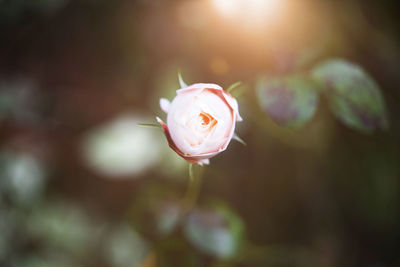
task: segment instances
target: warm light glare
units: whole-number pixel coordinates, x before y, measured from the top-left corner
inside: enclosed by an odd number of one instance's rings
[[[223,16],[238,20],[240,22],[262,23],[271,20],[271,18],[275,18],[279,13],[283,0],[212,0],[213,4],[218,12]]]
[[[231,16],[238,12],[240,6],[242,1],[240,0],[213,0],[215,6],[219,12],[223,15]]]

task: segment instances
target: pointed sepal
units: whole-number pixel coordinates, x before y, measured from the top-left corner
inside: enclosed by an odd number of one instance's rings
[[[234,134],[232,138],[240,143],[245,146],[247,145],[247,143],[235,133]]]
[[[178,75],[179,83],[181,88],[185,88],[189,86],[184,82],[184,81],[182,77],[181,72],[182,71],[178,70]]]
[[[242,84],[242,83],[243,82],[240,81],[236,82],[228,87],[226,90],[226,91],[230,93],[236,88]]]
[[[136,125],[143,127],[152,127],[159,128],[162,126],[158,124],[148,123],[139,123]]]

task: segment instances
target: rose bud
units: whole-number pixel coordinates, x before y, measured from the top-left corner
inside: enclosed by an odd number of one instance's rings
[[[167,124],[164,124],[157,116],[157,120],[162,126],[170,147],[180,156],[189,162],[193,163],[204,164],[209,164],[209,158],[210,158],[225,150],[234,136],[235,122],[242,120],[238,110],[238,104],[231,94],[224,90],[219,86],[215,84],[211,84],[197,83],[177,90],[177,96],[170,102],[164,98],[160,99],[160,105],[162,110],[167,113]]]

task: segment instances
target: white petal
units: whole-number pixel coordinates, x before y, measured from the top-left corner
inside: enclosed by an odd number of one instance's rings
[[[201,91],[205,89],[209,89],[224,90],[220,86],[216,84],[206,83],[196,83],[184,88],[182,88],[176,91],[178,95],[179,94],[192,90],[197,90]]]
[[[197,164],[199,164],[201,166],[204,164],[208,165],[210,161],[208,160],[210,159],[202,159],[198,161],[197,160]]]
[[[160,101],[160,106],[162,110],[166,113],[168,113],[170,105],[170,101],[165,98],[161,98]]]
[[[236,99],[229,95],[224,92],[224,94],[223,94],[225,99],[234,111],[234,112],[236,115],[236,121],[241,121],[243,120],[239,113],[239,109],[238,104],[236,100]]]

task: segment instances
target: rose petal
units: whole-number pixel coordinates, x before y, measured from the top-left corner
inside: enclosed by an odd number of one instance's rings
[[[230,95],[231,94],[223,90],[223,95],[225,99],[231,107],[233,110],[236,116],[236,121],[241,121],[243,120],[239,113],[239,110],[237,100]]]
[[[160,101],[160,106],[162,110],[166,113],[168,113],[169,108],[170,106],[170,102],[169,100],[165,98],[161,98]]]
[[[169,130],[166,124],[158,117],[156,117],[157,122],[159,122],[163,129],[165,135],[167,139],[167,141],[170,147],[179,155],[183,157],[184,153],[181,152],[175,145],[170,135]]]
[[[157,122],[159,122],[162,127],[168,143],[171,149],[172,149],[180,156],[189,162],[194,163],[196,163],[200,165],[207,164],[209,164],[208,156],[206,156],[203,158],[202,156],[198,157],[199,156],[192,157],[184,155],[184,153],[177,148],[174,143],[170,135],[169,130],[166,124],[158,117],[156,117]],[[219,152],[215,153],[210,153],[212,156],[218,154]]]
[[[235,98],[233,98],[229,92],[222,90],[216,89],[212,89],[206,88],[209,90],[213,92],[220,97],[225,100],[226,104],[231,108],[235,117],[235,121],[241,121],[243,120],[239,113],[238,104]]]
[[[176,90],[177,94],[179,94],[194,90],[198,90],[201,91],[205,89],[212,89],[219,90],[223,91],[222,87],[216,84],[206,83],[195,83],[197,84],[193,84],[185,88],[178,89],[177,92]]]
[[[200,92],[205,89],[209,89],[218,91],[222,92],[222,95],[229,105],[233,110],[236,116],[236,121],[241,121],[243,120],[239,113],[238,104],[235,98],[233,98],[231,94],[228,92],[223,90],[223,88],[216,84],[206,83],[197,83],[189,86],[185,88],[179,89],[176,91],[178,95],[179,94],[187,92],[194,92],[192,91],[197,90]]]
[[[203,159],[196,162],[197,163],[201,166],[204,164],[208,165],[210,163],[209,159]]]

